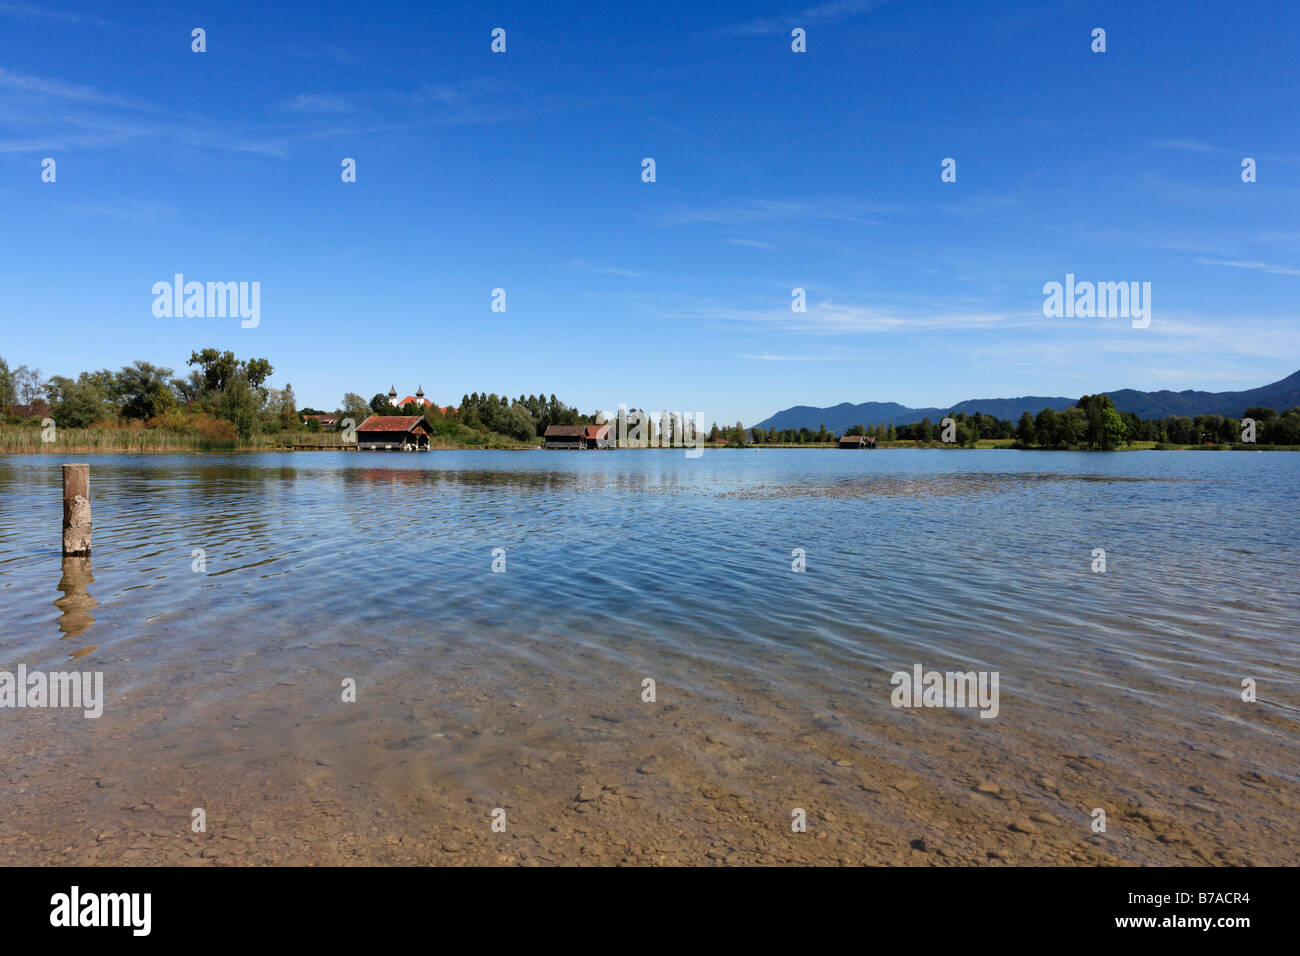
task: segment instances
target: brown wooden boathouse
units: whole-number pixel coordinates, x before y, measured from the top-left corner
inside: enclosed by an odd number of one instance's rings
[[[544,436],[546,449],[603,449],[616,447],[616,441],[610,437],[610,424],[602,425],[552,425],[547,428]]]
[[[872,449],[876,448],[876,439],[871,436],[844,436],[839,439],[838,444],[838,448],[861,449]]]
[[[426,419],[422,416],[371,416],[362,422],[356,432],[358,451],[378,450],[428,451],[432,431]]]

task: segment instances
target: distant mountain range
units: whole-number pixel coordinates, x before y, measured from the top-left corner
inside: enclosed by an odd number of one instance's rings
[[[823,424],[838,435],[855,425],[908,424],[928,418],[934,423],[950,413],[963,412],[969,415],[979,412],[1014,422],[1026,411],[1036,414],[1045,407],[1058,411],[1075,404],[1079,397],[1049,397],[1027,396],[1018,398],[966,400],[950,407],[912,408],[890,402],[844,403],[826,408],[795,406],[776,413],[753,427],[778,430],[808,428],[816,430]],[[1300,370],[1282,380],[1254,389],[1236,392],[1174,391],[1164,390],[1151,392],[1126,389],[1105,393],[1111,397],[1118,411],[1135,413],[1143,419],[1210,414],[1239,417],[1251,406],[1270,407],[1279,412],[1300,405]]]

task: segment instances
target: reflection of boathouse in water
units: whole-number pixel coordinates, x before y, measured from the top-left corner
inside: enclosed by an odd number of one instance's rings
[[[362,451],[378,450],[425,451],[429,449],[431,428],[424,416],[376,416],[372,415],[359,425],[356,433],[358,449]]]

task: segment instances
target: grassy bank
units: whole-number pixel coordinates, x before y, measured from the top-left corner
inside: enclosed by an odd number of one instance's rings
[[[245,441],[234,439],[213,439],[198,435],[153,428],[62,428],[55,431],[55,442],[44,442],[41,428],[24,425],[0,425],[0,454],[184,453],[221,452],[263,452],[292,450],[296,446],[309,446],[323,450],[340,450],[343,446],[340,435],[333,433],[301,431],[283,431],[272,434],[257,435]],[[537,447],[540,442],[521,443],[512,438],[494,433],[472,432],[472,435],[434,435],[431,444],[431,449],[444,450],[485,448],[500,449],[524,449]]]
[[[203,452],[237,450],[238,444],[235,440],[215,440],[202,436],[152,429],[117,429],[67,428],[56,431],[54,442],[43,442],[42,429],[25,426],[0,426],[0,453],[118,453],[129,452],[152,453]]]

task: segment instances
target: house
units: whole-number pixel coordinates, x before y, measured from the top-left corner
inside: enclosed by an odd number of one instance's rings
[[[390,387],[390,391],[389,396],[391,404],[397,407],[402,408],[410,404],[414,404],[420,407],[431,407],[434,403],[426,398],[422,390],[422,386],[418,386],[415,395],[409,395],[403,398],[399,401],[397,400],[395,387]]]
[[[422,408],[437,407],[432,401],[426,398],[420,385],[414,395],[409,395],[399,400],[394,386],[390,386],[388,397],[389,404],[401,408],[413,404]],[[459,408],[455,406],[439,407],[440,412],[445,415],[455,414],[459,412]]]
[[[610,424],[601,425],[552,425],[547,428],[544,436],[546,449],[603,449],[616,447],[616,441],[610,437]]]
[[[302,416],[302,423],[307,426],[311,420],[316,420],[323,431],[331,431],[336,430],[338,423],[338,416],[330,414],[309,414]]]
[[[384,450],[423,451],[428,450],[432,431],[424,416],[378,416],[372,415],[362,422],[356,433],[358,450]]]
[[[863,449],[873,449],[877,447],[875,438],[870,436],[842,436],[838,442],[838,448]]]

